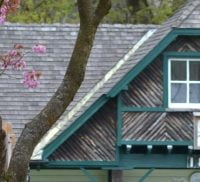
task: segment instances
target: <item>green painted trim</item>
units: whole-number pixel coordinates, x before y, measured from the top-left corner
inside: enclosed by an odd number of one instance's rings
[[[163,106],[164,108],[168,108],[168,75],[169,77],[168,72],[168,57],[164,54],[163,70]]]
[[[140,62],[117,83],[111,90],[107,95],[111,97],[113,97],[117,95],[124,87],[126,85],[134,78],[148,65],[161,53],[162,53],[167,46],[179,36],[181,35],[184,36],[196,36],[200,35],[200,29],[184,29],[174,28],[171,32],[160,41],[154,48],[154,49],[149,52]]]
[[[186,169],[187,167],[188,158],[188,154],[121,154],[120,159],[121,157],[121,160],[119,166],[123,169],[131,168],[138,169],[147,169],[151,168],[158,169]]]
[[[154,170],[154,168],[153,168],[149,170],[144,174],[145,175],[141,177],[138,182],[144,182],[147,178],[147,177],[151,176],[150,175]]]
[[[174,145],[179,146],[177,145],[182,146],[188,146],[193,145],[193,141],[134,141],[130,140],[128,141],[121,141],[121,145]]]
[[[123,106],[121,95],[120,93],[117,98],[117,146],[120,146],[120,144],[122,137],[122,129],[123,125],[122,110],[121,112],[122,108],[122,104]]]
[[[91,169],[97,169],[114,170],[121,169],[119,170],[138,169],[147,169],[151,168],[160,169],[186,169],[187,167],[187,161],[189,154],[168,154],[170,153],[162,154],[134,154],[130,153],[132,154],[120,154],[120,162],[118,163],[114,162],[88,161],[87,164],[84,162],[77,161],[77,163],[76,164],[72,162],[62,161],[51,161],[47,164],[45,164],[37,166],[31,166],[31,169],[78,169],[82,168]]]
[[[124,167],[120,166],[120,162],[119,164],[119,167],[112,166],[108,167],[104,167],[101,169],[106,170],[131,170],[134,168],[131,166],[125,166],[127,167],[123,166]]]
[[[175,52],[171,51],[169,52],[165,52],[164,55],[167,59],[172,58],[184,58],[182,57],[187,58],[194,58],[195,57],[200,58],[200,52],[194,52],[190,51],[184,52]]]
[[[200,35],[200,29],[198,28],[175,28],[175,26],[172,30],[173,32],[181,36],[196,36]]]
[[[116,152],[116,158],[115,159],[117,163],[120,161],[120,151],[118,146],[117,143],[115,148]]]
[[[159,107],[122,107],[122,111],[125,112],[165,112],[165,108]]]
[[[63,131],[56,139],[45,147],[43,152],[42,159],[45,160],[47,159],[49,155],[55,151],[60,145],[76,131],[91,117],[94,113],[98,111],[98,109],[102,106],[108,101],[108,97],[104,96],[101,96],[96,102],[91,105],[93,106],[90,107],[68,128]]]
[[[98,182],[97,178],[90,173],[90,172],[83,168],[80,168],[83,174],[89,178],[90,182]]]
[[[129,72],[115,85],[107,95],[111,97],[113,97],[117,95],[122,89],[125,85],[126,85],[134,78],[148,65],[166,48],[178,35],[176,34],[173,31],[171,32],[148,54]]]
[[[75,166],[80,168],[81,167],[97,167],[112,166],[117,166],[118,163],[115,161],[49,161],[49,164],[48,162],[47,166],[56,167],[62,166],[69,167]]]
[[[107,96],[112,97],[116,96],[123,88],[126,88],[126,85],[133,79],[148,65],[173,41],[180,35],[189,36],[196,36],[200,35],[200,29],[179,29],[175,28],[167,35],[155,46],[153,50],[148,53],[141,61],[114,86],[108,94],[107,92]],[[88,110],[84,113],[67,129],[48,145],[44,148],[44,150],[42,158],[45,159],[54,151],[56,150],[59,145],[60,145],[70,136],[79,128],[85,123],[87,119],[88,119],[101,107],[108,101],[108,97],[102,96],[94,103],[92,105]]]
[[[168,108],[168,99],[169,101],[168,94],[168,77],[169,79],[168,71],[169,67],[168,65],[169,61],[167,61],[171,58],[200,58],[200,52],[190,52],[192,51],[184,52],[177,52],[169,51],[171,52],[166,52],[162,55],[164,55],[163,71],[164,69],[163,78],[164,76],[163,92],[164,90],[163,98],[164,108]]]

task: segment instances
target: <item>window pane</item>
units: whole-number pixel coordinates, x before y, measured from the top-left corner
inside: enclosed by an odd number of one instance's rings
[[[200,103],[200,84],[190,84],[190,103]]]
[[[171,80],[186,80],[186,61],[171,61]]]
[[[171,83],[171,103],[186,103],[186,84],[173,83],[172,85]]]
[[[190,66],[190,80],[195,81],[200,81],[200,61],[191,61],[189,62]]]

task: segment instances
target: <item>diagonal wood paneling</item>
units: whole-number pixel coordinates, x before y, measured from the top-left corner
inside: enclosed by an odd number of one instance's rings
[[[58,148],[49,158],[51,160],[64,160],[71,161],[69,160],[81,161],[85,160],[96,161],[110,161],[115,159],[116,126],[116,102],[111,101],[100,110],[82,127]],[[174,112],[175,113],[147,112],[135,112],[129,113],[127,112],[123,114],[123,127],[122,132],[123,140],[135,140],[139,141],[143,140],[150,141],[168,141],[193,140],[193,127],[192,114],[185,112],[180,113]],[[128,90],[123,92],[122,97],[123,102],[126,106],[141,107],[155,107],[162,106],[163,99],[163,56],[161,55],[129,84]],[[192,51],[200,51],[200,37],[180,37],[165,50],[168,51],[177,51],[181,52]]]
[[[162,59],[163,61],[163,56],[160,56],[152,63],[140,74],[129,84],[128,91],[124,91],[122,94],[122,98],[123,102],[126,106],[141,107],[155,107],[162,106],[163,100],[163,64]],[[193,51],[200,51],[200,37],[180,37],[172,44],[165,50],[168,51],[176,51],[180,52]]]
[[[116,101],[110,101],[104,106],[85,124],[66,141],[49,157],[49,160],[70,161],[111,161],[115,160],[115,154],[116,132]]]
[[[195,36],[189,37],[190,36],[186,36],[184,37],[180,37],[176,39],[176,41],[167,48],[167,51],[176,51],[181,52],[192,51],[196,52],[194,51],[200,51],[200,38],[199,36]]]
[[[168,113],[164,112],[163,113],[159,112],[127,112],[123,113],[123,119],[122,136],[123,140],[149,141],[172,141],[193,140],[193,116],[191,113],[187,112],[172,112]]]
[[[160,58],[153,63],[148,66],[140,75],[129,84],[128,91],[124,91],[122,95],[122,99],[124,104],[127,106],[140,106],[153,107],[160,106],[162,105],[163,85],[162,87],[163,83],[162,62]]]

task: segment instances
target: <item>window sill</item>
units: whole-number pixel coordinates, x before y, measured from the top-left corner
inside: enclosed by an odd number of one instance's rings
[[[169,112],[200,112],[200,108],[166,108],[166,111]]]

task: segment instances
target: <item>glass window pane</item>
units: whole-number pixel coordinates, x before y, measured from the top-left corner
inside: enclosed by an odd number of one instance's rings
[[[200,103],[200,84],[190,84],[190,103]]]
[[[189,62],[190,68],[190,80],[193,81],[200,81],[200,61],[191,61]]]
[[[172,83],[171,86],[171,103],[186,103],[186,84]]]
[[[181,80],[186,80],[187,76],[186,78],[186,61],[171,61],[171,80],[179,80],[183,81]]]

